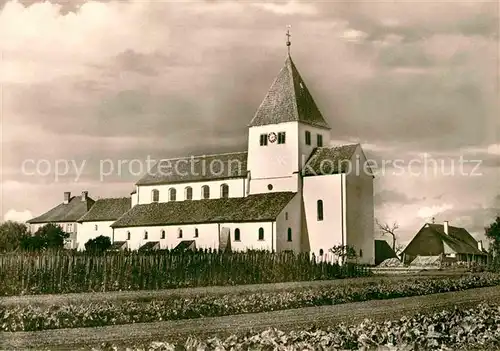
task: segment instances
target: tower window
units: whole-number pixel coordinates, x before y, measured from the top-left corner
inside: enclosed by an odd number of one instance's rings
[[[199,233],[198,228],[195,228],[195,230],[194,237],[197,238],[199,237]]]
[[[305,131],[305,141],[306,145],[311,145],[311,133],[309,131]]]
[[[152,192],[152,202],[159,202],[159,191],[157,189],[153,189]]]
[[[210,197],[210,190],[209,186],[205,185],[203,186],[202,187],[202,198],[205,199],[209,199]]]
[[[162,230],[161,233],[161,239],[165,239],[166,236],[165,231],[166,230]]]
[[[146,230],[144,233],[144,240],[147,240],[148,238],[148,233]]]
[[[269,189],[267,190],[273,190],[273,185],[272,184],[268,184],[267,188]]]
[[[321,134],[317,134],[317,147],[322,147],[323,145],[323,139]]]
[[[98,225],[95,225],[95,231],[99,230],[98,229]]]
[[[169,201],[176,201],[176,189],[174,188],[170,188],[169,191]]]
[[[292,229],[290,228],[288,228],[287,235],[287,241],[290,242],[292,241]]]
[[[286,136],[285,132],[279,132],[278,135],[278,144],[285,144]]]
[[[131,235],[130,231],[127,231],[127,240],[130,240],[131,236]]]
[[[192,187],[186,187],[185,190],[185,199],[188,200],[192,200],[192,198],[193,192]]]
[[[236,228],[234,232],[234,241],[240,241],[240,229],[238,228]]]
[[[285,212],[285,220],[288,220],[288,212]]]
[[[183,236],[183,232],[181,228],[179,228],[178,231],[178,238],[182,238]]]
[[[267,144],[268,137],[267,134],[261,134],[260,137],[260,146],[266,146]]]
[[[324,253],[323,249],[320,249],[319,252],[319,254],[321,257]]]
[[[264,240],[264,230],[261,226],[259,229],[258,236],[258,240],[260,241]]]
[[[363,252],[361,248],[359,251],[359,256],[360,258],[363,257]]]
[[[228,198],[229,196],[229,186],[226,184],[222,184],[221,187],[221,198]]]
[[[323,215],[323,202],[322,200],[318,200],[317,203],[317,219],[318,221],[322,221],[324,216]]]

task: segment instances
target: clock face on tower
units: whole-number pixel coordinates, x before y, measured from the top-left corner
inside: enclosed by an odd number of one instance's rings
[[[276,141],[277,137],[276,133],[272,132],[268,135],[268,139],[270,143],[274,143]]]

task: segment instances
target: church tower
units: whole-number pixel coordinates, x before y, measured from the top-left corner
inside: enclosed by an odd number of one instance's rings
[[[290,55],[289,31],[287,33],[288,54],[283,67],[274,81],[250,123],[248,135],[248,151],[247,168],[249,172],[250,181],[249,194],[285,191],[299,192],[300,188],[300,171],[315,147],[328,146],[330,139],[330,127],[323,117],[297,69]]]

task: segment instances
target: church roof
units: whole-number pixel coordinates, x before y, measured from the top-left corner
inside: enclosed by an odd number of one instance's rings
[[[330,129],[328,124],[323,117],[290,56],[288,56],[283,67],[279,73],[250,123],[249,127],[288,122],[297,121],[321,128]]]
[[[125,197],[121,198],[110,198],[98,199],[89,211],[85,214],[78,220],[79,222],[102,221],[107,221],[116,220],[120,217],[131,208],[131,201],[130,197]]]
[[[304,176],[311,176],[332,174],[345,173],[348,169],[348,162],[352,157],[356,150],[359,144],[346,145],[329,147],[318,147],[313,150],[303,169]]]
[[[89,197],[84,200],[79,196],[73,196],[67,204],[62,203],[53,208],[47,212],[26,222],[32,224],[37,223],[69,222],[75,222],[87,212],[91,208],[95,201]]]
[[[256,194],[245,197],[195,200],[175,201],[163,203],[155,203],[136,205],[110,226],[112,227],[124,227],[193,224],[231,222],[257,222],[274,220],[295,195],[297,193],[289,192],[277,192],[273,193]]]
[[[231,153],[197,156],[162,160],[156,163],[147,174],[136,183],[136,185],[151,185],[214,180],[218,180],[245,177],[247,176],[247,152],[236,152]]]

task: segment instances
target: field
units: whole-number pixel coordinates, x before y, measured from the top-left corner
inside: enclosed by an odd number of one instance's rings
[[[205,339],[215,336],[225,338],[233,334],[239,336],[255,334],[271,327],[287,332],[295,330],[309,330],[312,326],[324,329],[341,324],[350,325],[362,323],[367,317],[374,322],[393,321],[405,316],[409,318],[418,313],[426,314],[444,310],[464,309],[477,306],[480,302],[497,303],[500,299],[500,287],[485,288],[415,297],[386,300],[358,302],[331,306],[314,307],[262,313],[188,320],[145,323],[123,326],[110,326],[98,328],[81,328],[32,332],[0,333],[0,349],[22,349],[29,348],[59,350],[66,349],[89,349],[94,346],[98,347],[108,343],[121,349],[127,346],[140,346],[156,341],[175,343],[184,343],[189,336]]]

